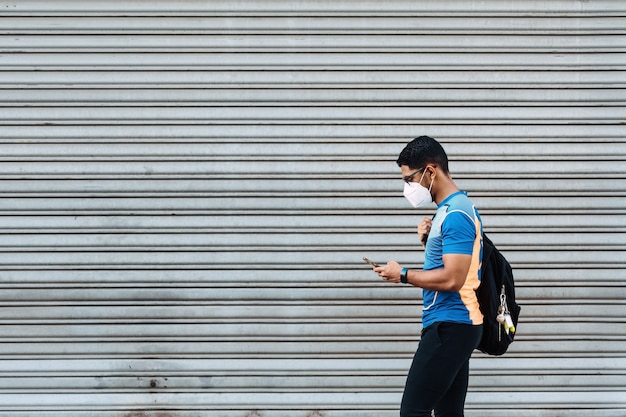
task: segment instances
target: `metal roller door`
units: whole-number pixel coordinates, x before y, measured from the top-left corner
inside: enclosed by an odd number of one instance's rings
[[[626,413],[625,160],[626,3],[622,1],[277,1],[53,1],[0,1],[0,416],[189,417],[396,417],[404,378],[419,337],[421,290],[382,283],[360,260],[365,255],[380,262],[393,259],[419,268],[423,256],[416,246],[415,225],[431,211],[414,211],[403,198],[395,157],[410,138],[426,133],[441,140],[449,153],[453,176],[478,204],[486,230],[513,264],[523,311],[516,343],[504,358],[474,354],[467,406],[468,417],[623,417]]]

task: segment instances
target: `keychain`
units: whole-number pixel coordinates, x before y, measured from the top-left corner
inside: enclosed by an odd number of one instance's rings
[[[515,329],[506,301],[505,286],[503,285],[501,290],[500,301],[500,305],[498,308],[498,314],[495,320],[501,325],[498,329],[498,340],[501,341],[501,331],[503,326],[506,334],[514,333]]]

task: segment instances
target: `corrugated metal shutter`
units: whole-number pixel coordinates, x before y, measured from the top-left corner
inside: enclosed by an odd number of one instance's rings
[[[454,176],[480,206],[487,232],[514,264],[523,311],[517,341],[505,358],[474,355],[467,416],[626,416],[625,136],[626,4],[622,1],[279,1],[54,1],[1,2],[0,7],[0,224],[2,235],[0,250],[0,416],[277,416],[377,417],[396,416],[404,378],[419,335],[419,289],[385,285],[359,261],[365,255],[380,262],[393,258],[419,267],[421,259],[413,229],[427,211],[414,212],[403,199],[395,158],[409,138],[428,133],[445,143]]]

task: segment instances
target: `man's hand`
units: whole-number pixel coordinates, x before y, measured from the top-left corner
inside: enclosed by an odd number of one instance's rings
[[[398,262],[394,261],[389,261],[386,265],[373,268],[376,273],[383,279],[390,282],[395,283],[400,283],[400,277],[402,270],[402,266]]]
[[[432,226],[432,219],[430,218],[424,217],[422,221],[418,226],[417,229],[420,242],[425,246],[426,244],[427,238]]]

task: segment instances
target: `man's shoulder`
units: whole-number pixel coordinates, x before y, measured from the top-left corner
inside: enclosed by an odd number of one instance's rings
[[[456,211],[461,211],[473,217],[475,209],[474,203],[472,201],[465,192],[459,192],[452,195],[447,199],[446,204],[446,212],[449,213]]]

